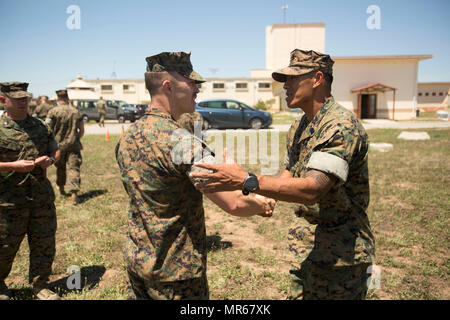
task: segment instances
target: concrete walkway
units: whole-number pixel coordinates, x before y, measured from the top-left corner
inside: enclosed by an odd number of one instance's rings
[[[450,128],[450,122],[442,120],[440,121],[396,121],[380,119],[374,119],[370,120],[364,120],[363,124],[366,129],[416,129],[439,128]],[[123,124],[117,123],[117,121],[111,120],[105,122],[105,128],[97,126],[98,124],[90,123],[85,126],[85,135],[105,135],[107,129],[110,135],[121,135],[122,129],[126,131],[130,124],[129,121]],[[280,132],[284,132],[288,131],[291,125],[289,124],[276,124],[271,126],[269,130],[277,130]],[[254,131],[251,129],[236,129],[223,130],[211,129],[207,131],[211,133],[220,132],[229,132],[229,131],[237,133],[240,131]]]

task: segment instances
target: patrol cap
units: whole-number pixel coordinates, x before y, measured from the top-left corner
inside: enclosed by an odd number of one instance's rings
[[[191,63],[190,58],[191,53],[181,52],[163,52],[156,55],[150,56],[146,58],[147,66],[147,72],[169,72],[173,71],[178,73],[183,76],[189,79],[195,80],[196,83],[202,83],[206,81],[205,79],[201,77],[198,73],[194,71]]]
[[[68,99],[68,95],[67,90],[63,89],[64,90],[59,90],[55,91],[57,95],[58,98],[61,99]]]
[[[23,82],[2,82],[4,83],[0,83],[0,91],[4,96],[15,99],[26,98],[32,98],[32,94],[28,92],[27,91],[27,90],[29,83]]]
[[[294,49],[290,54],[290,62],[289,66],[278,70],[272,73],[272,78],[279,82],[285,82],[287,76],[297,76],[309,73],[313,71],[321,71],[327,74],[332,75],[332,67],[334,62],[329,55],[320,53],[312,50],[307,51],[298,49]]]

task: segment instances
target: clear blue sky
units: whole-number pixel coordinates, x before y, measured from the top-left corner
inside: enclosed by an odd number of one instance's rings
[[[0,0],[1,20],[0,81],[30,81],[30,90],[36,95],[54,95],[54,91],[64,87],[80,73],[85,79],[111,78],[114,62],[117,78],[142,78],[145,71],[145,57],[164,51],[191,51],[194,68],[204,77],[249,77],[251,69],[265,68],[265,26],[283,22],[282,5],[287,4],[286,22],[291,23],[325,22],[326,26],[326,52],[333,56],[414,54],[432,54],[433,58],[419,63],[419,82],[450,81],[450,36],[450,0],[328,0],[316,1],[294,0],[228,0],[224,1],[206,0],[183,1],[139,0],[118,1],[94,0],[20,0],[10,1]],[[366,26],[367,15],[366,10],[369,5],[378,5],[381,10],[381,30],[369,30]],[[81,10],[81,30],[70,30],[65,26],[70,14],[65,12],[70,5],[77,5]],[[218,69],[216,74],[211,73],[210,68]]]

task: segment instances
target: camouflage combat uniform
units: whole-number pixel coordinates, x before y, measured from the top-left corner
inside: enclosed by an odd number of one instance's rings
[[[104,126],[105,117],[107,109],[107,106],[104,100],[102,99],[97,102],[97,110],[99,114],[99,124],[100,126]]]
[[[48,281],[55,253],[55,234],[57,225],[54,202],[55,197],[52,186],[46,176],[46,170],[37,166],[30,173],[8,172],[0,172],[0,283],[8,276],[15,256],[26,233],[30,250],[30,261],[29,278],[33,286],[41,286]],[[0,162],[13,162],[17,160],[33,160],[43,155],[51,156],[58,148],[52,132],[48,126],[40,120],[29,116],[23,120],[12,120],[3,115],[0,118]]]
[[[287,144],[286,168],[293,177],[304,178],[308,169],[320,170],[336,177],[337,181],[327,194],[321,198],[317,204],[308,206],[300,204],[295,212],[299,219],[289,231],[289,249],[297,259],[296,267],[291,272],[293,279],[290,299],[363,299],[367,291],[367,269],[373,262],[375,251],[375,243],[366,211],[369,203],[369,182],[367,156],[369,143],[365,130],[354,114],[337,103],[330,97],[310,122],[305,116],[293,124],[288,133]]]
[[[206,274],[206,231],[202,195],[194,186],[188,176],[193,158],[204,157],[202,145],[188,142],[173,132],[185,132],[170,115],[152,107],[141,120],[132,125],[122,137],[116,148],[116,156],[124,186],[130,198],[128,220],[127,243],[125,253],[129,278],[134,292],[138,299],[208,299],[209,292]],[[174,160],[174,153],[189,155],[187,161]]]
[[[32,114],[36,117],[44,121],[46,119],[48,112],[54,107],[46,103],[41,103],[35,108]]]
[[[81,153],[82,147],[78,131],[79,126],[82,121],[82,116],[77,110],[67,104],[63,104],[51,109],[48,114],[46,120],[52,130],[59,145],[60,151],[60,159],[54,164],[57,168],[57,179],[56,183],[60,188],[64,188],[68,179],[68,192],[78,192],[80,189],[81,180],[80,169],[82,162],[82,157]]]

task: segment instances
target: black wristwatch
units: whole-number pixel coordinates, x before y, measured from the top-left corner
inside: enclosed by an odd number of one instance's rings
[[[49,157],[51,161],[51,165],[53,165],[55,162],[55,158],[51,156]]]
[[[242,192],[245,195],[247,195],[251,192],[253,192],[257,190],[259,186],[258,180],[256,175],[252,173],[248,173],[248,174],[245,180],[244,180]]]

